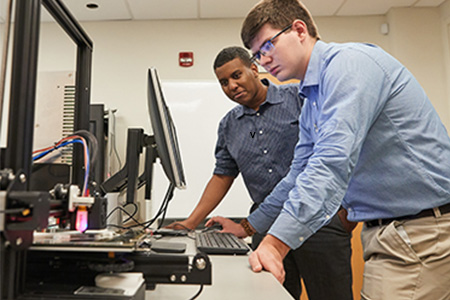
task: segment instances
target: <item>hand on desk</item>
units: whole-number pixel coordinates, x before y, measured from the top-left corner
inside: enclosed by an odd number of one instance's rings
[[[289,252],[290,248],[280,240],[275,237],[271,235],[267,235],[262,241],[256,250],[252,252],[249,258],[249,262],[253,271],[256,272],[260,272],[264,270],[271,272],[280,283],[283,283],[285,278],[285,273],[283,265],[283,260],[286,255]]]
[[[219,216],[215,216],[210,219],[205,225],[208,227],[210,227],[217,223],[221,225],[223,229],[220,231],[226,233],[231,233],[235,235],[240,238],[246,237],[247,235],[244,229],[240,224],[236,223],[230,219]]]
[[[187,218],[186,220],[182,221],[174,222],[166,226],[165,228],[169,229],[180,230],[184,229],[187,230],[193,230],[197,227],[193,224],[191,224]]]

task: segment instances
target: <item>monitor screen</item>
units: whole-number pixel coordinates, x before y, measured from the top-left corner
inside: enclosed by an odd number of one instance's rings
[[[156,149],[165,173],[172,184],[179,189],[185,188],[186,184],[185,179],[176,132],[175,126],[170,114],[169,108],[166,104],[161,87],[158,73],[156,68],[153,67],[148,70],[148,106],[151,123],[156,144]]]

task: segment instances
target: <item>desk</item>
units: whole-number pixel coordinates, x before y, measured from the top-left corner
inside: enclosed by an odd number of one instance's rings
[[[268,272],[255,273],[251,271],[249,264],[247,255],[234,256],[218,255],[209,255],[212,265],[212,285],[205,285],[203,291],[197,299],[225,300],[236,299],[263,299],[292,300],[292,298],[282,285]],[[160,299],[169,300],[187,300],[196,294],[199,289],[199,285],[182,285],[158,284],[155,290],[151,291],[146,291],[146,300]],[[194,241],[184,238],[164,238],[164,240],[170,240],[178,242],[182,241],[187,243],[187,254],[195,253],[195,245]]]

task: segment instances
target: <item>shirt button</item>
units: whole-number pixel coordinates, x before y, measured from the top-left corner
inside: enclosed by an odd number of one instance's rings
[[[264,149],[266,150],[263,150],[263,153],[266,154],[268,153],[268,150]]]
[[[326,215],[326,219],[329,219],[331,217],[328,215]]]
[[[271,173],[274,171],[272,169],[268,169],[268,172]]]
[[[313,102],[313,106],[316,107],[316,102]]]
[[[314,128],[316,129],[314,129],[317,134],[318,130],[317,124],[314,124]]]
[[[299,239],[302,243],[304,239],[304,237],[301,237]]]
[[[261,136],[263,134],[263,130],[260,130],[259,133]]]
[[[259,112],[255,114],[257,115],[255,116],[258,116],[259,118],[260,114]]]

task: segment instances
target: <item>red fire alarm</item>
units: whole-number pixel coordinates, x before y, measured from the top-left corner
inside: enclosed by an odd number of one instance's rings
[[[193,66],[193,52],[180,52],[179,55],[179,66],[184,67],[189,67]]]

